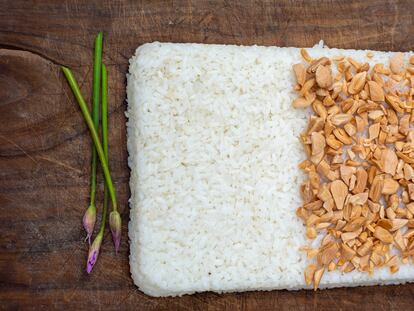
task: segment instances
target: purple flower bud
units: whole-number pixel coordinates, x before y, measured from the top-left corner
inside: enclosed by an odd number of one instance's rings
[[[110,213],[109,223],[112,234],[114,244],[116,253],[118,252],[120,244],[121,234],[121,218],[119,213],[115,210]]]
[[[98,234],[94,240],[92,244],[89,249],[89,252],[87,262],[86,271],[88,274],[91,273],[92,269],[96,262],[98,258],[99,253],[102,242],[102,234]]]
[[[91,243],[91,238],[96,220],[96,208],[94,205],[90,205],[86,211],[83,218],[83,224],[84,228],[87,233],[85,240],[87,239],[89,242],[89,246]]]

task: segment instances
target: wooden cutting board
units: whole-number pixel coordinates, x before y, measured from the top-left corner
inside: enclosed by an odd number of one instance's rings
[[[313,310],[377,309],[413,310],[414,285],[337,289],[317,292],[307,291],[290,292],[286,291],[256,292],[218,295],[211,292],[177,298],[151,298],[140,292],[133,284],[129,274],[127,229],[129,192],[125,124],[125,89],[128,60],[138,46],[145,42],[158,41],[294,46],[309,47],[322,38],[331,47],[404,51],[414,48],[414,7],[410,1],[190,1],[147,1],[95,0],[37,1],[32,4],[22,0],[2,0],[0,4],[0,310],[85,310],[222,310]],[[80,220],[88,203],[89,181],[90,139],[79,110],[59,70],[60,65],[71,66],[89,100],[91,92],[93,39],[99,29],[104,32],[104,59],[109,71],[109,90],[110,164],[118,193],[123,219],[123,238],[120,253],[115,256],[109,234],[105,238],[99,262],[89,277],[84,271],[87,249]],[[98,185],[102,189],[102,178]]]

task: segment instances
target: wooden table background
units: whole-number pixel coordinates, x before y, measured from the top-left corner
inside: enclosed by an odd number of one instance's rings
[[[136,47],[146,42],[159,41],[296,46],[311,46],[322,38],[332,47],[402,51],[414,49],[413,1],[208,1],[163,1],[79,0],[45,1],[1,0],[0,5],[0,309],[9,310],[102,310],[346,310],[414,310],[414,285],[341,289],[314,292],[308,291],[293,292],[283,291],[238,293],[221,295],[205,293],[177,298],[151,298],[140,292],[133,284],[129,274],[127,229],[129,192],[125,126],[125,87],[128,62]],[[59,70],[61,64],[72,67],[89,99],[91,91],[91,68],[94,35],[100,30],[104,32],[104,62],[108,65],[110,85],[110,162],[119,197],[123,221],[123,237],[120,254],[114,255],[109,233],[105,238],[101,256],[91,276],[84,273],[87,251],[80,219],[88,203],[90,139],[79,110]]]

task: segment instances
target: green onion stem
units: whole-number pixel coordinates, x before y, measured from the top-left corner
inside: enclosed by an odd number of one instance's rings
[[[106,162],[109,169],[108,154],[108,121],[107,116],[108,118],[107,111],[107,71],[106,66],[102,63],[102,86],[101,91],[102,119],[102,138],[103,150]],[[105,225],[107,216],[108,202],[109,197],[108,196],[108,187],[106,183],[104,185],[104,196],[102,216],[99,233],[103,235],[105,229]]]
[[[93,121],[89,113],[87,105],[82,95],[77,82],[70,69],[66,67],[62,66],[62,70],[67,80],[78,103],[82,113],[85,121],[90,131],[90,134],[97,151],[98,156],[100,160],[105,180],[107,185],[108,191],[112,201],[113,209],[115,210],[117,209],[116,194],[113,185],[111,177],[104,152],[97,132],[94,126]]]
[[[99,103],[101,76],[102,49],[103,34],[100,31],[95,40],[94,62],[93,67],[93,81],[92,104],[92,118],[95,129],[97,132],[99,129]],[[92,144],[91,170],[91,183],[90,204],[95,206],[96,194],[97,180],[96,175],[97,167],[97,155],[95,146]]]

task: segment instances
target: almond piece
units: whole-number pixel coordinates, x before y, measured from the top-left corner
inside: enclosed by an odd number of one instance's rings
[[[393,179],[391,178],[386,178],[384,180],[382,192],[383,194],[388,195],[396,193],[399,188],[399,183]]]
[[[368,81],[369,90],[370,94],[371,100],[376,101],[384,101],[385,99],[383,90],[381,85],[374,81]]]
[[[308,61],[306,62],[311,62],[312,60],[312,59],[308,53],[307,50],[306,50],[302,48],[301,47],[300,53],[304,60]]]
[[[340,128],[335,128],[333,131],[334,136],[340,141],[346,145],[352,144],[353,141],[351,137],[346,133],[344,129]]]
[[[308,239],[315,239],[317,235],[316,229],[313,227],[307,227],[306,231],[306,235]]]
[[[321,265],[329,265],[330,262],[335,258],[338,251],[339,251],[339,247],[337,243],[331,242],[321,249],[318,255],[318,263]]]
[[[332,148],[336,150],[341,149],[343,145],[340,141],[336,139],[334,135],[330,134],[326,139],[326,144]]]
[[[292,66],[296,79],[297,83],[302,87],[306,80],[306,69],[304,65],[301,63],[297,63],[299,64],[295,64]]]
[[[390,60],[390,68],[393,73],[398,74],[402,72],[403,70],[404,54],[400,52],[395,54],[394,55]]]
[[[358,255],[362,257],[366,255],[372,250],[373,244],[372,240],[370,239],[364,243],[364,244],[360,246],[357,250]]]
[[[387,230],[379,226],[378,225],[375,229],[374,236],[375,237],[381,241],[386,244],[389,244],[393,242],[393,237],[391,233]]]
[[[340,180],[336,180],[331,183],[330,190],[336,206],[338,210],[342,210],[343,208],[345,199],[348,193],[348,188],[344,182]]]
[[[312,282],[313,281],[315,272],[317,268],[316,265],[312,264],[311,264],[307,266],[304,272],[305,281],[306,285],[308,285],[309,286]]]
[[[367,72],[365,71],[357,74],[352,78],[351,82],[348,86],[348,92],[351,94],[357,94],[364,88],[366,80]]]
[[[345,184],[349,186],[350,179],[353,174],[355,174],[356,170],[356,168],[355,167],[345,166],[347,165],[342,165],[340,168],[340,172],[341,178],[345,183]]]
[[[355,126],[354,126],[350,123],[348,123],[344,125],[344,129],[349,136],[354,136],[356,134],[356,130]]]
[[[342,244],[341,247],[341,259],[344,261],[348,261],[352,259],[355,256],[356,252],[351,248],[347,245],[346,244]]]
[[[316,291],[319,286],[320,282],[325,270],[324,266],[323,268],[321,268],[315,271],[314,276],[314,290]]]
[[[380,123],[376,123],[372,124],[369,128],[369,139],[373,140],[378,137],[380,130]]]
[[[362,205],[366,203],[368,199],[368,192],[362,192],[364,193],[360,193],[350,196],[349,199],[349,203],[353,205]]]
[[[352,189],[352,193],[356,194],[360,193],[364,191],[367,183],[368,175],[364,168],[358,168],[357,172],[356,173],[356,184],[354,188]]]
[[[411,183],[407,185],[409,196],[412,201],[414,201],[414,184],[412,183]]]
[[[340,114],[336,114],[330,118],[331,123],[336,126],[340,126],[347,123],[352,120],[353,116],[351,114],[341,113]]]
[[[396,231],[400,229],[406,225],[407,225],[408,221],[407,219],[398,219],[396,218],[392,220],[392,229],[391,227],[390,231]]]
[[[317,84],[322,88],[327,89],[332,85],[333,81],[332,74],[330,68],[331,67],[320,65],[319,65],[316,70],[315,75]]]
[[[310,106],[311,104],[312,103],[302,97],[298,97],[293,101],[292,106],[295,108],[305,108]]]
[[[313,132],[311,135],[312,154],[313,155],[323,153],[326,145],[325,136],[318,132]]]
[[[397,167],[398,162],[398,158],[396,154],[393,150],[387,148],[382,152],[381,161],[382,168],[384,172],[389,174],[394,175]]]
[[[377,175],[373,180],[371,187],[369,191],[369,198],[374,202],[378,202],[381,196],[383,185],[383,180],[381,176],[379,175]]]

